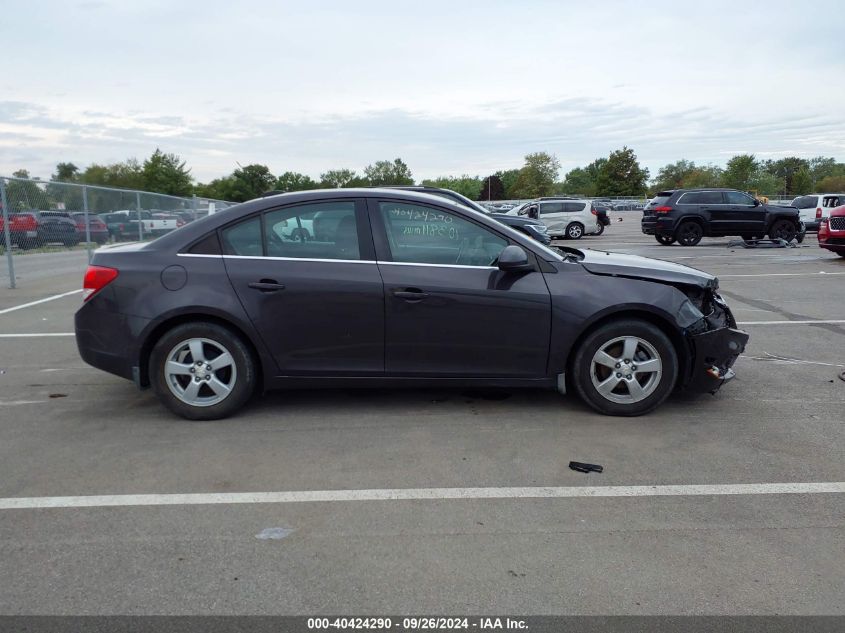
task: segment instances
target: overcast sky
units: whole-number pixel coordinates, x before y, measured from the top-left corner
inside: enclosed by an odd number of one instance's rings
[[[753,152],[763,158],[826,155],[845,161],[845,7],[840,0],[695,2],[513,1],[285,2],[142,0],[56,2],[1,0],[3,67],[0,77],[0,175],[22,168],[46,179],[59,160],[84,165],[147,157],[156,147],[183,156],[200,182],[227,174],[239,163],[266,163],[275,174],[294,169],[315,177],[330,168],[361,169],[375,160],[403,157],[418,179],[440,175],[479,174],[520,166],[526,152],[555,152],[565,171],[628,144],[651,171],[679,158],[722,164],[734,153]]]

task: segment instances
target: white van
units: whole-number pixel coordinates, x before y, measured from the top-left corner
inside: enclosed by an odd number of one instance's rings
[[[547,228],[549,236],[573,239],[579,239],[584,235],[600,234],[602,228],[598,223],[597,213],[591,200],[540,200],[528,204],[519,209],[519,215],[526,215],[540,220]]]
[[[821,219],[829,217],[831,209],[840,206],[845,205],[845,194],[839,193],[830,193],[826,194],[811,194],[794,198],[790,205],[799,209],[800,218],[804,223],[808,231],[818,231]]]

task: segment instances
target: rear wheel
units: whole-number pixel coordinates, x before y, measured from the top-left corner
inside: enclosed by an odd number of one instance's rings
[[[575,222],[567,226],[566,231],[566,237],[570,239],[579,239],[583,236],[584,232],[584,227],[582,224]]]
[[[577,350],[572,366],[573,383],[582,399],[590,406],[599,412],[607,415],[634,416],[645,414],[655,409],[668,397],[674,388],[678,374],[678,363],[676,351],[665,333],[653,324],[635,319],[626,319],[605,324],[589,334]]]
[[[686,221],[680,225],[676,232],[675,237],[679,244],[683,246],[695,246],[700,242],[703,236],[703,229],[699,223],[692,221]]]
[[[594,235],[602,235],[605,229],[605,225],[598,222],[597,227],[597,231]]]
[[[193,420],[212,420],[227,417],[242,407],[253,393],[256,382],[256,366],[250,350],[240,337],[221,325],[207,322],[194,322],[176,326],[161,337],[150,355],[149,374],[153,390],[165,406],[182,417]]]
[[[674,236],[668,235],[655,235],[656,239],[660,244],[665,245],[670,245],[675,242]]]
[[[771,227],[769,233],[769,239],[782,239],[788,242],[792,241],[795,237],[797,233],[797,230],[793,222],[786,220],[777,220]]]

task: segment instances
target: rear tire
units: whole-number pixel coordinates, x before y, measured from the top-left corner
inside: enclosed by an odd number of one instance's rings
[[[175,327],[164,334],[156,343],[150,356],[149,373],[152,388],[162,403],[173,412],[189,420],[213,420],[227,417],[242,408],[253,394],[257,379],[256,363],[249,348],[240,336],[223,326],[208,322],[190,322]]]
[[[621,319],[601,326],[589,334],[579,347],[572,363],[572,382],[583,401],[598,412],[606,415],[623,416],[638,416],[652,411],[665,401],[674,389],[678,375],[678,362],[676,350],[666,334],[653,324],[636,319]]]
[[[679,226],[675,234],[675,238],[681,246],[694,246],[701,242],[703,235],[703,230],[700,224],[694,221],[686,221]]]
[[[784,239],[787,243],[793,240],[798,232],[794,224],[788,220],[776,220],[770,228],[769,235],[768,233],[770,239]]]
[[[584,232],[584,226],[577,222],[573,222],[567,226],[565,233],[568,239],[579,239],[583,236]]]
[[[605,225],[598,223],[597,226],[597,232],[593,235],[602,235],[605,229]]]
[[[660,235],[655,235],[656,240],[662,245],[667,246],[673,244],[675,240],[674,236]]]

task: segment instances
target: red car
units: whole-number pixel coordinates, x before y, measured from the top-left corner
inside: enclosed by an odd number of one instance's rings
[[[819,246],[835,253],[841,257],[845,257],[845,206],[840,206],[831,210],[829,217],[821,218],[818,234],[818,238]]]

